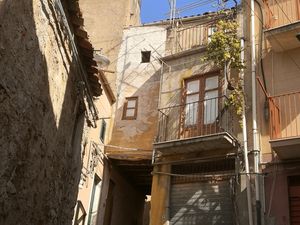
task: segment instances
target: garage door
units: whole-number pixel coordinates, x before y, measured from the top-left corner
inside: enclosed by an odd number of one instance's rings
[[[230,184],[229,180],[224,180],[222,181],[205,181],[197,182],[177,183],[173,183],[171,187],[170,200],[170,224],[175,225],[233,225],[233,214],[234,214],[232,201],[230,191]]]

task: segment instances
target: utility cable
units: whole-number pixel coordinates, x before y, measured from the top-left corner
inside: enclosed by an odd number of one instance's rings
[[[267,93],[267,88],[265,74],[264,69],[262,51],[263,53],[263,26],[260,22],[260,28],[261,28],[259,32],[260,32],[260,38],[259,42],[260,48],[260,58],[259,62],[260,60],[260,65],[263,79],[264,87]],[[264,16],[263,14],[262,7],[258,0],[256,0],[254,1],[258,4],[260,12],[262,19],[263,22],[264,20]]]

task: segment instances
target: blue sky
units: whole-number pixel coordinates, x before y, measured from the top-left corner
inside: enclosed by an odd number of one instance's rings
[[[170,16],[166,15],[169,11],[170,9],[169,5],[168,0],[142,0],[142,4],[141,15],[142,23],[146,23],[160,20],[165,19],[169,17]],[[189,4],[195,3],[195,5],[200,5],[192,9],[188,9],[180,13],[180,16],[185,16],[201,14],[205,12],[218,10],[217,4],[219,0],[177,0],[177,8],[179,9],[183,9],[183,7]],[[232,7],[234,4],[232,0],[228,0],[230,2],[226,3],[227,7]],[[202,4],[201,6],[201,3],[208,3],[204,5]]]

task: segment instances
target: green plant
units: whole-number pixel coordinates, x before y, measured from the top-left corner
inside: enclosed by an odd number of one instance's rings
[[[228,96],[228,98],[225,102],[225,106],[227,106],[231,105],[234,109],[236,113],[236,114],[239,118],[239,123],[241,128],[243,126],[242,119],[244,101],[244,93],[241,79],[237,80],[231,79],[231,82],[234,87],[234,88]]]
[[[232,88],[227,100],[226,103],[227,106],[231,105],[233,106],[238,117],[239,117],[240,125],[242,125],[242,118],[244,99],[244,95],[243,90],[242,83],[240,79],[236,80],[230,77],[231,71],[232,69],[236,69],[239,71],[244,68],[244,62],[242,62],[240,56],[242,51],[239,38],[237,32],[238,26],[237,22],[233,21],[220,20],[216,25],[216,31],[212,35],[207,47],[207,52],[204,59],[212,61],[216,65],[225,70],[226,79]]]
[[[242,50],[240,45],[240,41],[238,37],[237,31],[238,25],[236,21],[230,21],[220,20],[216,25],[216,30],[211,37],[210,41],[207,47],[207,53],[205,57],[206,60],[211,60],[217,65],[223,69],[225,65],[229,68],[233,68],[240,69],[244,68],[243,63],[240,58],[240,54]]]

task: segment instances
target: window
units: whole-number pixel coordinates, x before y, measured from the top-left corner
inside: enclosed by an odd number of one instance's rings
[[[125,101],[123,111],[123,119],[125,120],[136,119],[137,115],[138,102],[138,98],[136,97],[127,97]]]
[[[208,42],[209,44],[211,40],[211,36],[215,33],[217,29],[215,25],[211,26],[209,26],[207,31],[208,33],[207,37],[208,35]]]
[[[100,135],[100,139],[102,142],[103,143],[104,143],[106,130],[106,122],[103,118],[102,120],[101,128]]]
[[[141,62],[144,63],[149,63],[150,61],[151,55],[151,51],[142,51],[141,54]]]
[[[186,94],[186,99],[185,118],[185,125],[189,126],[191,125],[195,125],[198,119],[198,105],[199,97],[200,85],[200,81],[198,80],[193,80],[188,82],[187,81]]]
[[[218,101],[219,91],[219,78],[217,74],[213,76],[203,76],[191,79],[185,80],[185,101],[184,122],[185,126],[193,126],[199,123],[203,125],[206,125],[214,123],[217,117],[218,113],[218,107],[219,99]]]
[[[101,179],[95,174],[92,191],[91,196],[89,211],[88,216],[88,225],[96,225],[97,221],[98,210],[99,200],[100,202],[101,186]]]
[[[204,104],[204,124],[209,124],[214,123],[217,117],[218,111],[218,97],[219,93],[218,88],[218,76],[212,76],[214,77],[209,77],[205,79],[205,85]]]

